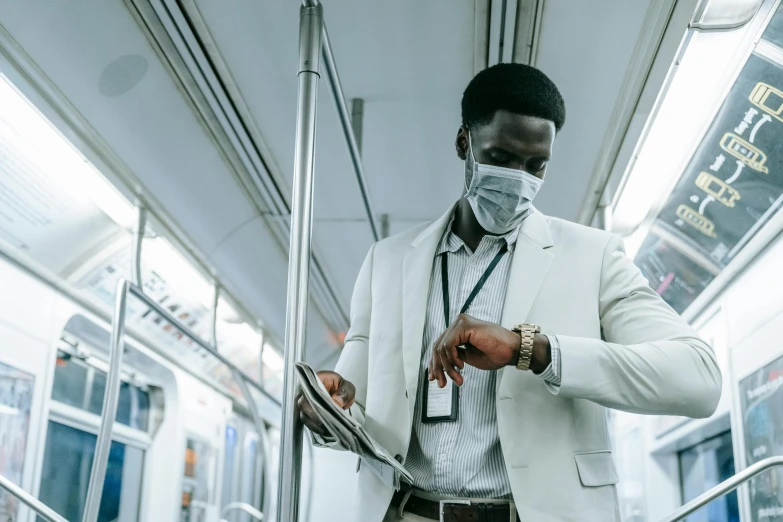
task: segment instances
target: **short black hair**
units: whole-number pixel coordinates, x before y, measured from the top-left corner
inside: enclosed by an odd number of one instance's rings
[[[541,71],[531,66],[514,63],[500,63],[478,73],[471,81],[464,92],[461,105],[463,125],[469,128],[486,124],[491,121],[498,110],[504,110],[517,114],[538,117],[554,122],[556,130],[560,130],[565,122],[566,113],[564,100],[556,85]]]

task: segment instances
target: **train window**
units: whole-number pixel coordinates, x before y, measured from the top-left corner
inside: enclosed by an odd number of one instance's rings
[[[97,415],[101,415],[105,388],[106,374],[61,351],[58,356],[54,379],[52,395],[53,400],[84,410]],[[142,431],[148,431],[149,422],[150,398],[148,392],[135,385],[122,381],[121,385],[116,418],[116,422],[123,424]]]
[[[49,421],[39,497],[42,501],[68,520],[80,520],[83,513],[97,436],[56,422]],[[111,445],[109,459],[98,518],[98,522],[136,522],[139,518],[139,506],[141,493],[144,450],[115,441]]]
[[[229,424],[226,428],[225,437],[224,461],[221,502],[222,507],[233,501],[234,476],[237,442],[237,429]]]
[[[731,432],[726,432],[683,451],[679,455],[682,494],[683,502],[688,502],[714,486],[734,475],[735,471]],[[728,494],[715,500],[688,517],[687,522],[740,522],[736,490]]]
[[[253,432],[246,433],[242,463],[241,492],[240,500],[247,503],[258,507],[257,498],[254,498],[257,488],[256,488],[258,464],[258,435]],[[244,515],[240,517],[240,522],[251,522],[249,515]]]
[[[33,376],[7,365],[0,363],[0,446],[3,450],[4,456],[0,461],[0,474],[17,484],[21,485],[30,418],[34,381]],[[0,491],[0,520],[16,520],[19,503],[18,499],[4,491]]]
[[[783,143],[779,138],[783,128],[783,66],[765,58],[761,42],[746,61],[721,106],[681,174],[676,186],[660,209],[647,236],[634,258],[650,284],[676,311],[683,312],[734,259],[783,206],[783,182],[780,173],[783,168]],[[783,24],[783,9],[778,9],[761,38],[766,41],[779,43]]]

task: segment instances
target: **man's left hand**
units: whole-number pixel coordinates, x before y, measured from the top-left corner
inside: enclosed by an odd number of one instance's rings
[[[460,314],[434,344],[430,364],[430,380],[438,380],[439,387],[444,388],[447,382],[445,375],[449,376],[460,387],[465,381],[457,369],[463,369],[465,364],[484,370],[497,370],[509,365],[515,365],[518,359],[520,346],[519,334],[493,323],[482,321],[465,314]],[[535,373],[539,373],[545,369],[551,357],[548,340],[545,336],[537,335],[534,343],[532,369]]]

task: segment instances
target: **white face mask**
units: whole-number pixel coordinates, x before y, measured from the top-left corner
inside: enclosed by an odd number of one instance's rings
[[[475,160],[469,135],[469,149],[466,161],[465,197],[468,201],[480,225],[487,231],[494,234],[503,234],[517,227],[525,216],[533,200],[543,184],[543,180],[522,170],[500,167],[479,163]]]

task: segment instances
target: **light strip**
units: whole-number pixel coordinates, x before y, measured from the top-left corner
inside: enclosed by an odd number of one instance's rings
[[[133,207],[44,117],[8,80],[5,76],[0,75],[0,135],[4,141],[10,142],[12,148],[37,167],[39,174],[45,177],[79,203],[91,202],[124,229],[128,229],[134,222],[135,212]]]
[[[691,32],[680,60],[672,66],[670,85],[663,98],[658,101],[657,111],[644,141],[639,145],[626,173],[625,184],[615,199],[612,231],[628,237],[639,228],[649,227],[682,173],[699,142],[709,126],[751,51],[759,24],[753,23],[735,31],[712,33]],[[636,252],[628,250],[629,255],[634,256]]]

